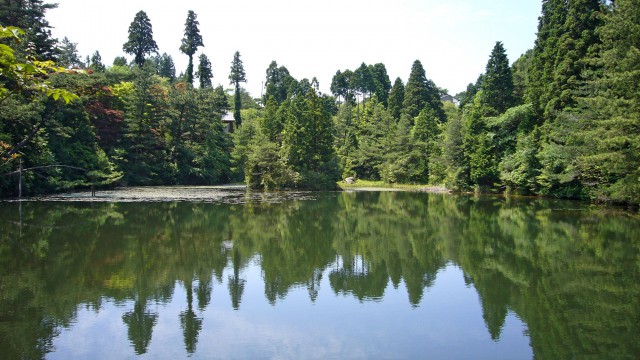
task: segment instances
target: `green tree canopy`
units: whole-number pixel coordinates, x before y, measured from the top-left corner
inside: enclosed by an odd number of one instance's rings
[[[90,62],[88,65],[88,67],[96,71],[100,72],[104,72],[106,68],[102,61],[100,53],[96,50],[91,56],[90,58]]]
[[[134,56],[134,63],[141,67],[145,61],[145,55],[157,53],[158,47],[153,38],[152,26],[150,20],[144,11],[139,11],[135,16],[133,21],[130,25],[129,30],[128,41],[123,44],[123,51]]]
[[[489,115],[498,115],[503,113],[509,108],[513,106],[515,102],[513,95],[514,90],[513,79],[508,59],[502,42],[497,41],[492,51],[486,67],[486,71],[483,80],[482,88],[484,97],[483,98],[484,105],[488,108]]]
[[[189,63],[186,74],[188,83],[193,84],[193,57],[199,46],[204,46],[202,37],[198,27],[199,23],[197,20],[197,15],[190,9],[185,24],[185,29],[184,36],[181,42],[180,51],[187,55],[189,58]]]
[[[242,107],[242,103],[240,89],[240,83],[246,82],[246,76],[242,61],[240,57],[239,51],[236,51],[233,58],[230,70],[229,78],[231,86],[233,84],[235,89],[234,102],[234,119],[238,128],[241,124],[242,120],[240,111]]]
[[[403,113],[408,116],[411,121],[426,107],[430,108],[441,122],[447,121],[443,110],[439,92],[434,83],[426,77],[425,71],[420,61],[416,60],[412,66],[409,79],[405,87],[405,91],[403,105]]]
[[[204,53],[199,56],[199,62],[198,69],[196,75],[199,79],[199,84],[201,89],[208,88],[212,88],[212,80],[213,76],[211,63],[208,58]]]
[[[405,93],[405,88],[402,80],[398,77],[395,81],[389,93],[388,105],[388,109],[392,116],[397,120],[399,120],[402,112]]]
[[[15,1],[5,0],[0,3],[0,25],[17,27],[24,29],[23,41],[13,48],[20,53],[26,52],[28,45],[31,55],[35,55],[37,60],[56,60],[59,52],[56,46],[57,40],[51,36],[51,27],[45,17],[46,10],[57,8],[57,4],[50,3],[46,3],[42,0]]]
[[[59,49],[58,65],[65,67],[79,67],[84,66],[79,56],[77,48],[77,43],[72,42],[65,36],[62,41],[58,49]]]

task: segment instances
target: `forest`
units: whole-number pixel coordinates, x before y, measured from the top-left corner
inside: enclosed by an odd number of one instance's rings
[[[640,195],[640,0],[543,0],[536,40],[531,49],[510,64],[503,43],[498,40],[488,57],[485,72],[455,97],[460,104],[442,100],[448,93],[430,80],[420,60],[415,60],[405,83],[400,77],[392,82],[383,63],[361,65],[336,71],[330,85],[331,94],[322,94],[316,78],[298,80],[274,60],[266,69],[265,90],[260,98],[254,98],[241,87],[246,78],[240,53],[234,55],[228,76],[230,89],[213,85],[211,64],[204,52],[192,59],[203,45],[197,14],[189,10],[179,50],[189,58],[188,68],[178,74],[171,56],[161,52],[153,39],[152,25],[144,10],[137,13],[123,42],[123,55],[105,65],[98,51],[82,60],[72,40],[52,38],[45,12],[57,6],[38,0],[19,2],[0,2],[0,197],[16,197],[19,172],[23,194],[31,195],[77,188],[140,185],[204,185],[244,181],[252,189],[335,189],[337,181],[348,177],[386,182],[443,185],[453,191],[552,196],[638,206]],[[226,113],[233,113],[235,131],[227,132],[221,120]]]

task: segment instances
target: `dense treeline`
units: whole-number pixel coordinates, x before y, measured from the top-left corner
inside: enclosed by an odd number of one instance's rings
[[[176,76],[172,56],[158,53],[150,21],[142,10],[137,14],[129,29],[129,37],[123,46],[123,51],[135,57],[130,65],[124,57],[115,58],[113,66],[104,66],[98,50],[84,62],[80,60],[75,44],[65,37],[58,46],[54,39],[42,40],[39,34],[49,34],[48,25],[43,19],[45,10],[54,6],[38,1],[2,4],[0,14],[3,29],[0,130],[0,174],[15,172],[20,167],[35,170],[23,172],[23,193],[32,194],[80,186],[120,184],[133,185],[183,184],[208,184],[226,182],[231,179],[230,164],[231,138],[224,131],[220,117],[229,109],[227,95],[221,85],[213,88],[211,63],[203,53],[194,77],[199,78],[199,88],[194,87],[193,54],[202,43],[195,14],[189,11],[185,27],[185,36],[179,49],[189,56],[190,64],[185,75]],[[2,195],[16,195],[15,177],[3,176],[0,180]],[[70,92],[66,102],[57,94],[39,89],[64,89]],[[33,68],[32,74],[22,72],[21,68]]]
[[[442,184],[453,190],[534,194],[634,204],[640,203],[640,123],[638,67],[640,8],[638,0],[543,0],[535,45],[511,65],[502,42],[497,42],[489,56],[485,71],[458,96],[459,106],[441,100],[447,91],[433,84],[419,60],[414,61],[406,82],[399,78],[392,82],[383,63],[336,71],[329,87],[334,97],[320,93],[317,79],[295,80],[286,68],[273,61],[266,70],[265,92],[257,104],[240,85],[247,80],[238,51],[234,56],[229,77],[234,93],[228,97],[221,86],[213,90],[211,63],[203,53],[199,57],[200,64],[196,70],[192,58],[204,43],[199,33],[196,13],[189,11],[180,50],[190,58],[187,72],[178,76],[170,55],[160,54],[152,36],[151,23],[143,10],[136,15],[122,50],[134,57],[132,65],[123,57],[115,58],[113,67],[104,65],[98,51],[82,62],[71,40],[64,38],[59,46],[50,36],[44,13],[51,5],[34,0],[27,5],[4,5],[0,10],[2,25],[28,26],[23,42],[14,46],[16,59],[57,60],[60,66],[91,69],[91,74],[59,74],[49,76],[49,83],[79,94],[81,100],[64,105],[49,94],[36,94],[25,87],[13,90],[3,74],[2,86],[14,92],[3,92],[1,138],[3,149],[0,174],[15,171],[21,158],[27,168],[57,163],[91,169],[91,176],[81,176],[55,167],[42,174],[26,173],[25,186],[31,193],[91,182],[127,184],[201,184],[244,179],[252,188],[333,188],[337,179],[351,177],[389,182]],[[219,117],[230,108],[232,103],[237,132],[230,138],[222,130]],[[4,177],[0,179],[3,195],[15,192],[15,179]],[[192,86],[195,77],[200,78],[199,89]],[[25,46],[27,39],[37,45]]]

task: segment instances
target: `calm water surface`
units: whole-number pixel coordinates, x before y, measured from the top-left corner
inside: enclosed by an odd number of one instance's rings
[[[235,190],[208,203],[190,195],[186,201],[109,202],[66,202],[38,201],[0,204],[0,359],[182,359],[315,359],[571,359],[636,359],[640,357],[640,225],[637,216],[588,207],[576,202],[395,192],[356,192],[285,195],[269,194],[248,195]]]

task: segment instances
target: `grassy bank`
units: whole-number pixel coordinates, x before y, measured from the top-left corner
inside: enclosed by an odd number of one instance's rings
[[[354,190],[361,189],[393,189],[411,191],[440,192],[448,192],[448,189],[442,186],[438,186],[421,184],[399,184],[387,183],[380,181],[357,180],[357,181],[351,184],[348,184],[342,181],[338,182],[339,187],[344,190],[350,189]]]

